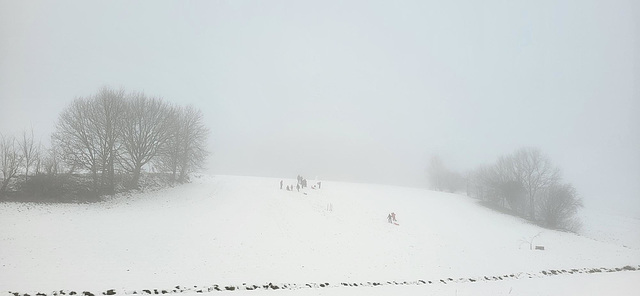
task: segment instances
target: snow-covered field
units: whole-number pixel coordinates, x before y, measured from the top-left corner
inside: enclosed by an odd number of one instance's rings
[[[279,189],[279,179],[229,176],[202,176],[189,185],[116,199],[98,204],[41,205],[8,203],[0,204],[0,291],[24,291],[49,293],[55,290],[102,292],[113,288],[117,293],[145,289],[170,289],[175,286],[231,285],[275,283],[296,284],[302,286],[306,283],[331,283],[331,288],[269,291],[233,291],[238,294],[307,295],[423,295],[430,293],[446,295],[566,295],[568,291],[599,295],[605,290],[617,295],[635,295],[640,288],[640,270],[598,274],[565,274],[547,277],[523,277],[501,281],[435,283],[441,279],[477,278],[514,274],[538,273],[547,270],[634,266],[640,265],[640,245],[634,245],[640,235],[640,223],[619,219],[605,226],[590,219],[582,236],[540,228],[518,218],[502,214],[480,206],[473,199],[463,196],[412,188],[322,181],[322,189],[291,192]],[[419,285],[368,287],[340,287],[338,283],[408,281],[434,281],[433,285]],[[540,233],[533,244],[545,246],[545,251],[532,251],[523,241]],[[391,212],[397,213],[399,226],[388,224],[385,217]],[[295,184],[295,180],[285,180],[285,184]]]

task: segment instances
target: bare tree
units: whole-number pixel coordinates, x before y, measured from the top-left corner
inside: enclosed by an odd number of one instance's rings
[[[96,121],[95,131],[100,141],[98,153],[101,164],[102,174],[101,186],[107,194],[112,194],[115,190],[115,164],[117,160],[119,150],[118,141],[120,138],[124,119],[125,105],[125,93],[124,89],[115,90],[107,87],[102,87],[94,97],[92,101],[91,107],[93,107]]]
[[[41,142],[39,141],[35,149],[34,158],[34,175],[38,175],[42,173],[43,149],[44,149]]]
[[[530,237],[524,237],[520,239],[521,244],[520,247],[523,244],[528,244],[530,248],[530,250],[533,250],[534,248],[534,240],[542,234],[542,232],[538,232],[537,234]]]
[[[442,191],[445,185],[444,181],[446,173],[446,170],[440,157],[436,155],[431,157],[427,171],[429,179],[429,182],[433,190]]]
[[[171,173],[171,182],[177,181],[182,182],[187,181],[188,174],[202,168],[208,154],[206,150],[206,142],[209,131],[204,125],[201,111],[190,106],[177,108],[171,117],[172,124],[170,130],[170,136],[163,148],[157,161],[157,166]]]
[[[41,153],[42,163],[43,170],[46,175],[57,175],[60,169],[60,162],[61,156],[60,148],[56,145],[52,145],[50,149],[44,150],[47,152]]]
[[[6,137],[0,134],[0,166],[2,170],[3,177],[2,182],[0,189],[0,193],[5,192],[9,183],[12,178],[16,177],[16,176],[21,165],[23,159],[18,146],[14,137]]]
[[[82,168],[88,170],[92,175],[94,192],[99,195],[103,189],[107,189],[105,193],[112,193],[114,189],[114,166],[118,152],[117,142],[120,132],[124,107],[124,90],[113,90],[109,88],[102,88],[96,95],[90,98],[79,98],[73,101],[60,115],[53,138],[56,146],[61,148],[63,153],[65,162],[72,168]]]
[[[37,147],[34,142],[33,129],[31,129],[29,133],[23,130],[22,137],[19,142],[19,147],[21,151],[24,160],[25,176],[25,182],[28,180],[30,168],[33,166],[37,158]]]
[[[101,166],[99,153],[100,147],[100,140],[94,129],[97,129],[94,112],[89,98],[77,98],[60,114],[55,132],[52,137],[55,147],[60,147],[65,162],[72,167],[79,167],[85,169],[91,173],[93,181],[93,190],[97,195],[99,179],[98,176]]]
[[[575,188],[570,184],[553,184],[548,187],[543,189],[539,203],[539,212],[542,220],[547,227],[554,228],[559,228],[576,231],[575,227],[579,224],[573,219],[579,208],[583,207],[582,201],[577,195]]]
[[[123,154],[121,158],[121,162],[124,168],[133,174],[131,186],[135,188],[138,184],[142,167],[155,158],[171,136],[171,129],[173,109],[158,98],[147,98],[144,94],[140,93],[134,95],[132,99],[127,103],[122,132],[122,146]]]
[[[553,165],[548,157],[542,154],[540,150],[536,148],[521,148],[513,154],[514,167],[518,180],[526,190],[529,202],[529,217],[532,221],[536,219],[535,211],[536,207],[535,197],[539,190],[560,181],[560,171]]]

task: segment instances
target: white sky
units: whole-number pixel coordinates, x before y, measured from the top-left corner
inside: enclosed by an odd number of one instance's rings
[[[573,183],[589,207],[602,205],[640,215],[640,4],[636,1],[177,1],[104,1],[0,1],[0,133],[9,134],[31,127],[45,141],[53,130],[58,114],[74,97],[90,95],[104,85],[145,92],[180,104],[192,104],[201,109],[212,132],[210,169],[213,173],[295,177],[296,173],[326,179],[426,186],[425,169],[430,156],[438,153],[449,167],[465,171],[523,146],[541,147],[563,171],[566,181]]]

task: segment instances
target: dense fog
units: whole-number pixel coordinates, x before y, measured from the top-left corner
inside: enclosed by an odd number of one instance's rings
[[[37,140],[47,144],[60,114],[75,98],[91,95],[104,86],[142,92],[178,105],[191,105],[202,111],[204,123],[209,130],[207,170],[211,173],[279,177],[301,174],[322,179],[428,187],[427,168],[435,155],[450,169],[463,175],[523,147],[538,147],[561,171],[564,182],[571,182],[588,207],[624,211],[640,217],[640,97],[640,51],[638,47],[640,4],[627,1],[534,2],[516,1],[457,1],[444,3],[365,1],[303,3],[298,1],[247,1],[174,3],[111,1],[107,3],[72,1],[65,3],[0,1],[0,130],[6,136],[33,129]]]

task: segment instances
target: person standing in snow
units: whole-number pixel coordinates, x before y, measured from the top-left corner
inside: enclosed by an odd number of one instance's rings
[[[388,223],[392,223],[392,215],[390,214],[388,214],[387,220],[388,218]]]
[[[284,188],[283,187],[283,180],[281,180],[280,183],[280,189]]]
[[[300,184],[298,184],[297,186],[296,184],[296,188],[299,193],[300,188]]]
[[[393,222],[397,222],[395,213],[393,212],[390,214]]]

